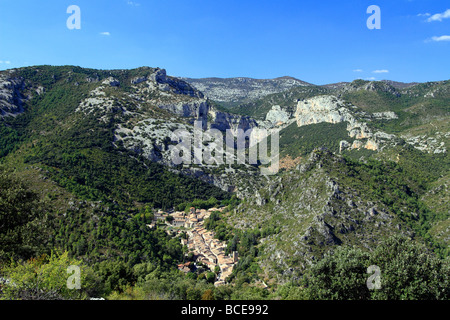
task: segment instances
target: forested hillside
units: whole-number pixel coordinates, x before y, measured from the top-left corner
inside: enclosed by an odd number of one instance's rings
[[[449,81],[405,85],[359,80],[334,86],[316,86],[297,81],[291,89],[288,79],[277,79],[289,87],[277,93],[263,95],[249,101],[211,101],[187,82],[167,75],[163,69],[146,67],[130,70],[96,70],[70,66],[38,66],[0,71],[0,299],[185,299],[189,300],[264,299],[449,299],[449,222],[448,187],[450,168],[449,154]],[[203,122],[205,128],[244,130],[260,127],[280,134],[280,170],[273,176],[260,176],[257,165],[174,165],[170,160],[170,146],[179,142],[170,137],[173,130],[182,129],[192,132],[195,120]],[[192,228],[184,224],[178,227],[165,213],[176,211],[192,214],[191,208],[213,211],[202,225],[225,245],[226,254],[236,253],[239,258],[225,284],[214,286],[221,269],[202,264],[186,245]],[[381,290],[370,290],[366,284],[368,267],[376,265],[382,270]],[[81,267],[81,290],[66,288],[67,268],[74,265]]]

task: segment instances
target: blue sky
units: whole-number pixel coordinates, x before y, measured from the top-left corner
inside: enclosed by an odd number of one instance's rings
[[[271,78],[289,75],[314,84],[322,84],[359,79],[387,79],[406,82],[420,82],[450,79],[450,2],[446,0],[352,0],[344,1],[258,0],[223,1],[217,0],[64,0],[0,0],[0,70],[33,65],[73,65],[103,69],[125,69],[146,66],[166,68],[169,75],[187,77],[236,77]],[[81,30],[69,30],[65,24],[70,15],[66,12],[69,5],[78,5],[81,11]],[[381,8],[381,30],[369,30],[365,24],[370,15],[366,11],[371,4]]]

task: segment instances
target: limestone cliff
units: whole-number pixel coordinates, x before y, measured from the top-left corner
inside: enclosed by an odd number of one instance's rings
[[[356,107],[332,95],[321,95],[305,100],[299,101],[294,115],[298,126],[302,126],[324,122],[333,123],[348,122],[347,129],[350,138],[357,139],[350,145],[347,141],[343,141],[340,146],[341,151],[349,147],[353,149],[365,148],[374,151],[378,150],[381,144],[396,137],[380,131],[372,130],[369,124],[372,119],[396,119],[395,113],[390,112],[371,114],[361,111]]]
[[[22,105],[23,99],[25,99],[20,91],[24,88],[24,80],[20,78],[10,77],[6,74],[0,74],[0,117],[16,115],[24,111]]]

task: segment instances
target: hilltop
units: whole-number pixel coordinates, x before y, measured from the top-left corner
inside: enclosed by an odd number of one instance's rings
[[[226,107],[227,108],[241,104],[250,102],[262,98],[267,95],[282,92],[297,87],[310,85],[308,83],[289,76],[285,76],[273,79],[256,79],[243,77],[229,78],[202,78],[198,79],[186,78],[181,78],[203,93],[209,98]]]

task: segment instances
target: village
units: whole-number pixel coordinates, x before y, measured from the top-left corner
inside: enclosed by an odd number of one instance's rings
[[[238,261],[238,253],[234,252],[230,255],[226,255],[225,251],[226,247],[226,243],[214,238],[214,232],[208,231],[204,226],[205,220],[210,217],[211,213],[215,211],[222,212],[223,208],[197,209],[191,207],[187,215],[185,211],[168,212],[158,211],[154,216],[153,222],[147,226],[154,228],[156,224],[162,222],[166,224],[168,228],[167,232],[175,232],[179,234],[185,231],[188,239],[181,237],[181,242],[183,246],[187,246],[189,252],[193,253],[196,264],[203,264],[214,273],[217,265],[220,269],[214,284],[217,286],[225,284],[227,277],[231,275],[234,266]],[[190,271],[188,267],[189,263],[177,265],[180,270],[186,273]]]

